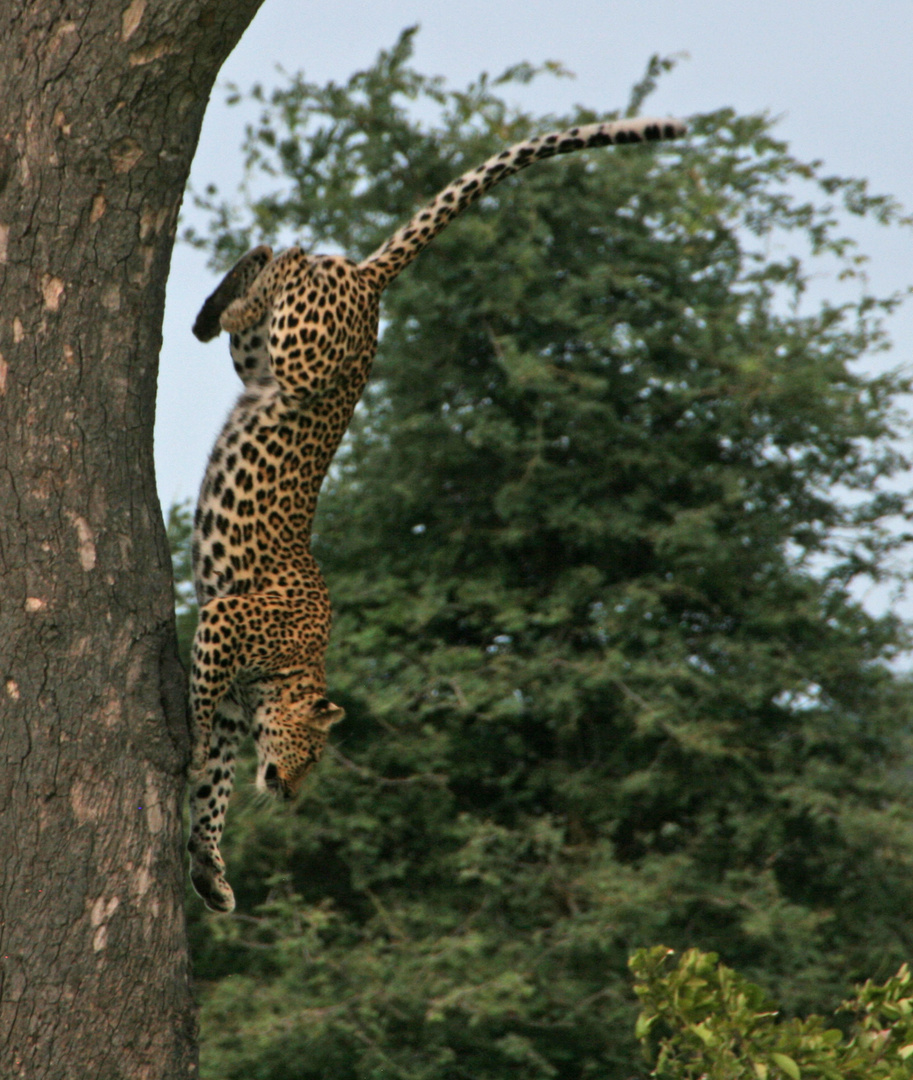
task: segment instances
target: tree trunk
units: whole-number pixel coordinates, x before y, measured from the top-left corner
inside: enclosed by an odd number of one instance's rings
[[[190,990],[182,898],[181,805],[188,748],[183,676],[176,658],[168,550],[155,488],[152,447],[157,361],[165,287],[178,210],[212,82],[262,0],[0,0],[0,441],[0,1077],[178,1079],[196,1075],[195,1016]]]

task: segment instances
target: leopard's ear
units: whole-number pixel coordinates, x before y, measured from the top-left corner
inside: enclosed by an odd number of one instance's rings
[[[312,704],[312,713],[314,726],[326,731],[334,724],[342,720],[345,716],[345,710],[331,702],[326,698],[320,698]]]
[[[197,316],[192,329],[194,334],[200,341],[207,342],[218,336],[221,330],[220,316],[230,303],[244,295],[259,273],[273,258],[272,249],[267,245],[261,245],[246,253],[227,273],[217,287],[204,303]]]

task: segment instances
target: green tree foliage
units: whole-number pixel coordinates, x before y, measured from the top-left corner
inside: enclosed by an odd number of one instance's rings
[[[635,990],[643,1006],[636,1029],[649,1059],[657,1062],[650,1075],[665,1080],[803,1080],[909,1080],[913,1055],[913,977],[907,964],[881,986],[868,981],[839,1010],[854,1017],[848,1037],[839,1027],[828,1028],[820,1016],[783,1020],[759,986],[750,983],[710,955],[689,949],[671,971],[668,962],[672,951],[661,946],[637,951],[630,965],[636,980]]]
[[[322,497],[315,549],[330,584],[336,619],[328,666],[332,695],[349,713],[295,808],[261,807],[241,785],[223,844],[240,910],[232,919],[195,918],[207,1075],[261,1080],[630,1077],[638,1064],[627,955],[657,941],[712,950],[772,991],[790,1012],[832,1010],[855,979],[889,976],[913,951],[913,837],[907,763],[910,686],[888,666],[907,641],[896,619],[867,615],[849,592],[859,575],[881,579],[897,539],[886,523],[906,505],[886,484],[903,463],[895,450],[897,375],[862,376],[857,359],[885,344],[879,318],[894,303],[865,296],[861,259],[841,224],[850,213],[896,224],[896,205],[792,157],[766,119],[724,111],[694,119],[691,139],[668,147],[594,152],[539,166],[499,187],[440,237],[386,294],[383,341],[371,390]],[[410,68],[411,33],[345,85],[316,86],[297,76],[267,98],[245,144],[250,173],[246,206],[232,210],[209,191],[214,259],[222,265],[264,238],[364,255],[453,176],[529,133],[599,118],[595,112],[535,119],[505,105],[502,86],[537,74],[526,65],[457,93]],[[852,301],[808,302],[808,278],[828,270],[857,284]],[[633,94],[639,103],[663,66],[657,62]]]
[[[192,529],[192,513],[189,502],[171,504],[166,517],[166,527],[172,559],[174,583],[174,596],[178,645],[178,651],[185,668],[189,670],[191,645],[198,618],[198,611],[193,583],[191,547]]]

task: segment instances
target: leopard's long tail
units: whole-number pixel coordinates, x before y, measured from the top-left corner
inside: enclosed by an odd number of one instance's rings
[[[386,287],[454,218],[498,183],[537,161],[557,155],[590,148],[623,143],[637,143],[677,138],[685,133],[687,125],[676,119],[635,118],[576,127],[519,143],[492,157],[476,168],[453,181],[428,204],[399,229],[378,249],[359,264],[359,270],[369,273],[374,279],[379,291]]]

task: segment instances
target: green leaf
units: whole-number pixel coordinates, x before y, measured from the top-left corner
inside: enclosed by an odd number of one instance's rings
[[[775,1064],[793,1080],[801,1080],[801,1071],[794,1059],[787,1055],[779,1052],[771,1052],[771,1059]]]
[[[691,1024],[688,1029],[695,1034],[703,1041],[706,1046],[710,1046],[714,1044],[718,1041],[718,1037],[714,1031],[707,1027],[706,1023]]]

